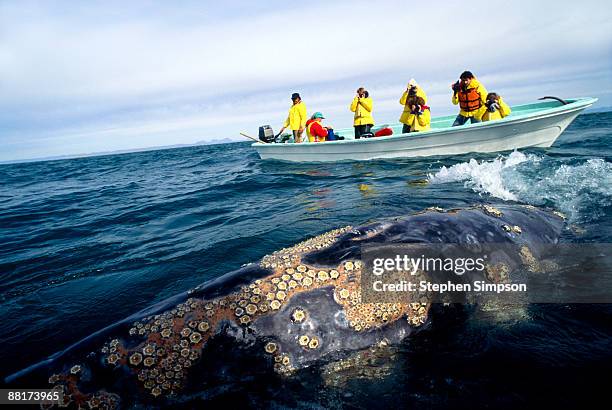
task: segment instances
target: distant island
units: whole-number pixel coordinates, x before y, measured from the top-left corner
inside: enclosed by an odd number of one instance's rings
[[[224,138],[220,139],[214,139],[206,141],[200,141],[190,144],[178,144],[130,149],[89,153],[65,155],[16,160],[0,161],[0,164],[9,164],[33,162],[58,160],[79,158],[122,154],[170,149],[190,147],[206,145],[215,145],[232,143],[243,142],[245,141],[241,139],[237,139]]]

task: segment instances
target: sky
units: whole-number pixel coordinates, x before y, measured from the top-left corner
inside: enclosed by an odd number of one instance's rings
[[[489,90],[497,92],[511,105],[530,102],[546,94],[567,98],[586,96],[599,97],[598,107],[612,106],[612,9],[606,1],[501,1],[478,2],[442,1],[433,2],[395,1],[206,1],[159,2],[151,1],[0,1],[0,161],[16,160],[191,143],[223,138],[238,139],[241,131],[256,136],[259,125],[270,124],[276,132],[286,117],[291,93],[300,92],[309,112],[322,111],[328,124],[336,128],[351,127],[352,115],[348,108],[358,86],[367,88],[374,102],[374,117],[377,124],[397,122],[402,108],[397,102],[411,77],[428,93],[432,116],[454,114],[458,109],[450,103],[450,85],[463,70],[470,69]]]

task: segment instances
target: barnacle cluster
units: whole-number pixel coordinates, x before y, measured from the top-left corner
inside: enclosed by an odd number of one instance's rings
[[[293,263],[298,262],[301,254],[327,247],[336,241],[339,236],[351,230],[352,226],[348,226],[332,230],[320,235],[301,242],[291,247],[282,249],[264,257],[261,262],[261,267],[274,269],[278,267],[291,267]]]
[[[39,406],[43,409],[48,409],[57,406],[61,408],[65,408],[69,407],[88,409],[114,409],[119,407],[120,399],[118,395],[104,391],[100,391],[93,394],[80,392],[77,385],[82,375],[82,366],[78,364],[74,364],[65,374],[53,374],[49,379],[49,384],[53,385],[52,390],[59,392],[59,401],[55,402],[42,402]]]
[[[522,229],[517,225],[512,226],[504,224],[502,227],[503,230],[510,233],[511,232],[516,234],[520,234],[522,233]]]
[[[500,210],[495,207],[491,205],[486,204],[482,206],[482,207],[485,213],[492,216],[496,217],[500,218],[499,217],[503,216],[503,214]]]
[[[263,258],[261,266],[269,270],[269,275],[239,288],[228,294],[210,300],[192,297],[165,312],[146,317],[131,324],[124,338],[111,339],[101,349],[101,360],[107,366],[122,369],[133,374],[139,385],[153,398],[163,397],[182,390],[190,368],[199,360],[208,339],[215,334],[221,322],[233,322],[237,326],[250,327],[258,317],[281,310],[294,295],[323,287],[333,287],[336,302],[342,305],[353,331],[364,331],[406,317],[411,325],[418,326],[425,321],[427,313],[427,302],[417,303],[412,306],[407,303],[360,303],[360,285],[362,264],[360,260],[346,261],[333,268],[303,264],[301,258],[304,253],[330,246],[341,235],[349,231],[351,226],[328,232]],[[285,376],[295,371],[291,356],[282,350],[281,344],[269,341],[263,350],[274,358],[274,371]],[[302,334],[295,340],[302,348],[312,350],[321,348],[321,339],[314,334]],[[291,314],[291,321],[298,324],[308,319],[308,312],[302,308],[296,308]],[[77,377],[81,370],[73,367],[76,374],[70,373],[68,377]]]
[[[328,386],[340,387],[346,385],[349,381],[357,379],[381,379],[392,374],[393,359],[397,353],[397,348],[389,346],[388,340],[383,340],[378,343],[365,350],[354,352],[342,359],[325,365],[322,372],[322,376],[324,383]]]

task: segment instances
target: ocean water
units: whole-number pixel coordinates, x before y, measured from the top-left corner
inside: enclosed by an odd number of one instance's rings
[[[612,242],[612,112],[580,115],[551,149],[420,159],[323,164],[299,164],[260,161],[248,142],[0,166],[0,377],[32,364],[90,334],[152,304],[256,260],[266,254],[335,227],[360,224],[383,217],[407,214],[430,206],[459,207],[485,202],[512,202],[532,204],[562,211],[569,217],[563,240],[577,242]],[[434,407],[478,405],[496,408],[540,404],[579,405],[585,395],[601,394],[612,369],[612,307],[607,305],[532,305],[519,312],[457,312],[399,347],[393,358],[376,365],[385,373],[374,379],[358,378],[337,386],[326,383],[313,368],[303,371],[299,378],[263,383],[248,378],[209,399],[211,404],[232,403],[255,407],[366,407],[379,406]]]

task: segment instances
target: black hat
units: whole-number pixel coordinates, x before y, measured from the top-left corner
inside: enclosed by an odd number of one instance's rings
[[[300,95],[298,94],[300,93],[293,93],[291,97],[292,100],[299,99],[301,99]]]
[[[474,75],[469,71],[465,71],[460,75],[460,79],[462,79],[462,80],[474,78]]]

